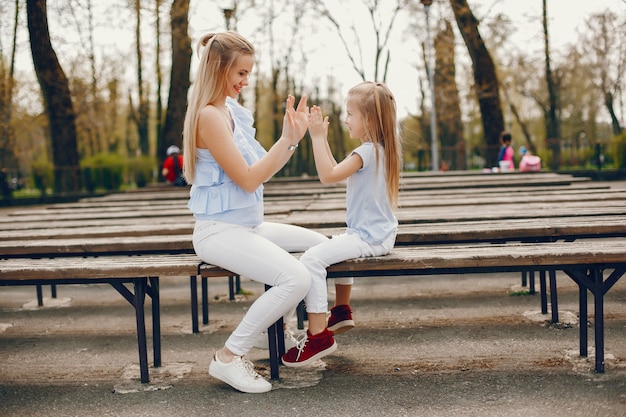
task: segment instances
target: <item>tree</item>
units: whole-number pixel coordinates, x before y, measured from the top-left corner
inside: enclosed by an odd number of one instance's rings
[[[19,20],[19,0],[16,0],[13,27],[13,40],[7,65],[3,51],[2,45],[0,45],[0,168],[13,167],[17,165],[15,155],[12,149],[12,144],[14,137],[12,126],[12,110],[13,94],[15,81],[14,77],[15,69],[15,57],[17,46],[17,32]]]
[[[546,141],[547,147],[551,152],[551,156],[549,160],[549,167],[553,170],[558,170],[560,163],[560,155],[561,151],[560,142],[561,137],[560,124],[560,110],[559,95],[556,77],[552,70],[551,65],[547,16],[547,0],[543,0],[543,18],[542,20],[544,35],[545,69],[545,76],[547,85],[548,97],[548,106],[544,109],[546,124]]]
[[[453,170],[465,170],[467,167],[465,155],[465,144],[463,134],[463,126],[461,118],[461,112],[459,94],[455,78],[456,74],[455,63],[455,41],[451,23],[447,20],[443,20],[443,27],[437,34],[434,41],[435,47],[435,67],[434,76],[437,127],[438,136],[441,146],[441,164]]]
[[[149,100],[144,83],[143,76],[143,69],[142,67],[143,57],[141,41],[141,0],[135,0],[134,3],[136,18],[135,34],[136,42],[137,72],[137,95],[138,99],[137,108],[135,108],[131,97],[129,93],[130,116],[137,127],[137,131],[139,140],[139,150],[142,155],[149,155]]]
[[[603,102],[609,114],[614,135],[619,135],[623,128],[615,111],[614,104],[616,98],[624,88],[624,72],[626,68],[626,33],[623,22],[618,22],[618,16],[611,12],[607,11],[603,13],[591,16],[586,22],[587,29],[582,43],[585,56],[589,56],[592,63],[596,83],[603,96]]]
[[[31,51],[35,70],[44,100],[45,110],[48,117],[54,167],[54,187],[56,192],[63,192],[80,191],[82,187],[80,171],[75,122],[75,116],[68,81],[59,63],[55,52],[51,44],[48,26],[46,0],[27,0],[27,17]]]
[[[170,83],[166,114],[161,139],[157,145],[159,166],[162,164],[166,149],[169,145],[174,144],[182,148],[182,130],[187,104],[187,94],[190,84],[189,77],[192,53],[191,42],[188,32],[188,26],[189,0],[173,0],[170,12],[172,65],[170,75]]]
[[[494,63],[478,30],[478,22],[468,5],[466,0],[450,0],[457,24],[468,50],[472,63],[475,87],[480,109],[486,145],[486,160],[487,166],[496,166],[499,147],[499,137],[504,128],[504,122],[499,93],[499,84]]]
[[[386,22],[383,20],[381,11],[386,8],[381,6],[379,1],[369,1],[364,3],[369,15],[375,41],[375,45],[361,45],[362,39],[368,39],[352,24],[350,28],[353,33],[353,39],[356,43],[357,47],[357,52],[351,48],[342,28],[343,26],[338,19],[334,16],[326,5],[323,0],[317,0],[313,3],[317,8],[319,13],[328,20],[335,29],[342,43],[355,71],[359,74],[362,80],[368,80],[386,82],[387,71],[391,56],[389,47],[389,43],[394,23],[400,11],[404,9],[408,4],[408,0],[396,0],[395,5],[386,12],[390,12]],[[372,67],[368,66],[363,63],[364,56],[362,55],[364,50],[374,50],[374,61]],[[373,69],[373,79],[366,74],[369,69]]]
[[[103,104],[100,98],[98,86],[98,75],[96,57],[96,47],[94,35],[95,30],[92,0],[86,0],[83,2],[68,2],[67,6],[70,10],[77,32],[81,39],[80,45],[84,45],[86,57],[90,71],[90,80],[81,80],[74,76],[70,66],[69,77],[72,81],[71,87],[74,106],[77,111],[76,115],[77,137],[79,152],[82,156],[90,156],[108,150],[102,115]]]

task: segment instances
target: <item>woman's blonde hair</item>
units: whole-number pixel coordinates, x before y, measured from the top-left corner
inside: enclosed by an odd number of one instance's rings
[[[195,174],[196,154],[196,141],[198,118],[202,109],[222,97],[228,81],[228,75],[236,60],[242,55],[254,55],[255,51],[251,43],[239,34],[232,31],[217,33],[210,33],[203,36],[198,43],[197,50],[200,60],[196,78],[192,87],[183,127],[183,147],[184,157],[183,170],[185,179],[189,184],[193,184]]]
[[[363,82],[350,89],[348,93],[348,99],[352,99],[358,110],[364,118],[366,135],[374,144],[382,145],[384,152],[384,162],[388,197],[391,204],[397,207],[398,201],[400,174],[402,169],[402,145],[397,126],[396,104],[393,94],[385,84],[372,82]],[[380,158],[378,147],[376,145],[376,159]]]

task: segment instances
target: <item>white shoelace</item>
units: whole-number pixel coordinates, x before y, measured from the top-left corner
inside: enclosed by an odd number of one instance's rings
[[[261,376],[254,370],[254,366],[252,362],[242,356],[238,356],[232,360],[236,361],[238,367],[246,374],[254,379],[261,378]]]
[[[296,347],[298,351],[298,355],[296,357],[296,361],[298,360],[305,347],[308,340],[308,338],[307,334],[300,334],[296,340]]]

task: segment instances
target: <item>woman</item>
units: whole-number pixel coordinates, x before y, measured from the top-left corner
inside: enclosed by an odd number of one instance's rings
[[[193,86],[184,125],[184,174],[188,183],[192,184],[188,206],[196,219],[193,240],[194,250],[204,262],[216,265],[272,287],[254,302],[222,348],[214,354],[208,374],[243,392],[256,393],[271,391],[272,385],[259,375],[245,356],[261,333],[295,307],[308,291],[310,284],[309,271],[288,252],[300,251],[326,240],[325,236],[300,227],[263,221],[263,184],[285,165],[298,146],[307,129],[309,110],[304,96],[294,110],[295,99],[292,95],[287,98],[282,135],[267,152],[256,139],[251,113],[237,103],[235,99],[247,84],[254,62],[254,47],[238,33],[230,32],[205,35],[200,41],[198,49],[200,60],[197,79]]]

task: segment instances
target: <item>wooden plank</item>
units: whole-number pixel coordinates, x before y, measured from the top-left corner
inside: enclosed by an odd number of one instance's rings
[[[622,203],[612,204],[608,206],[593,207],[586,204],[561,205],[557,204],[537,204],[533,206],[505,205],[463,206],[437,207],[422,208],[418,210],[414,208],[401,208],[396,211],[396,215],[400,224],[417,224],[468,221],[500,221],[504,219],[534,219],[554,217],[603,216],[612,216],[618,218],[626,219],[626,206]],[[333,227],[340,227],[345,226],[345,210],[336,209],[315,211],[311,210],[295,211],[279,219],[283,222],[310,228]]]
[[[193,253],[192,238],[191,234],[186,235],[154,235],[137,237],[117,236],[94,238],[39,239],[15,241],[0,241],[0,252],[2,256],[9,257],[25,256],[29,257],[36,256],[56,256],[106,254],[117,254],[180,253]]]
[[[530,243],[429,245],[394,248],[390,254],[385,256],[352,259],[328,266],[329,273],[348,273],[358,276],[365,272],[372,274],[396,271],[408,274],[429,274],[435,271],[445,271],[469,269],[504,270],[551,268],[561,269],[570,266],[603,265],[613,268],[617,265],[626,266],[626,240],[620,239],[592,239],[573,242]],[[208,277],[229,275],[230,272],[213,265],[204,264],[200,269],[201,275]]]
[[[143,256],[107,256],[97,257],[49,258],[31,259],[17,258],[0,260],[0,280],[9,281],[32,280],[85,279],[135,278],[142,277],[183,276],[188,277],[197,273],[197,268],[200,261],[196,255],[145,255]]]
[[[522,218],[518,219],[510,218],[493,221],[453,221],[412,224],[400,224],[397,240],[397,244],[408,244],[428,242],[465,241],[473,240],[486,241],[537,238],[563,238],[601,236],[623,236],[626,232],[626,218],[615,216],[582,216],[572,217]],[[109,225],[74,227],[56,227],[28,230],[14,230],[0,232],[0,241],[10,241],[0,245],[0,250],[4,250],[9,245],[18,246],[28,253],[29,247],[19,242],[30,240],[70,239],[79,239],[96,245],[98,238],[135,237],[134,241],[138,247],[143,244],[142,237],[162,236],[163,246],[180,238],[168,238],[167,236],[182,235],[190,241],[194,226],[193,220],[188,222],[160,224],[151,223],[123,225]],[[345,224],[335,227],[320,227],[314,229],[329,236],[346,231]],[[36,242],[32,247],[43,246],[54,242]],[[178,251],[182,248],[174,246]]]
[[[618,189],[609,191],[577,194],[563,193],[548,195],[479,195],[473,194],[467,195],[441,196],[415,195],[404,193],[400,196],[400,211],[423,207],[467,206],[478,205],[483,212],[485,206],[502,205],[503,210],[515,211],[515,205],[523,205],[524,209],[530,213],[534,208],[551,209],[546,204],[557,204],[561,210],[564,202],[569,206],[578,207],[582,205],[593,206],[603,205],[608,206],[626,206],[626,192]],[[182,201],[179,206],[141,205],[131,208],[110,206],[104,207],[86,207],[70,210],[67,205],[61,209],[52,208],[28,210],[17,210],[0,219],[4,230],[33,228],[37,228],[37,223],[45,222],[47,227],[48,222],[92,220],[98,222],[108,219],[120,220],[128,218],[162,223],[179,222],[184,218],[188,220],[192,216]],[[265,202],[265,211],[268,216],[288,215],[292,212],[312,211],[319,210],[325,211],[345,209],[345,195],[333,198],[325,194],[315,198],[278,200]],[[28,223],[33,226],[20,227],[17,223]],[[53,227],[58,227],[62,224],[56,223]]]

